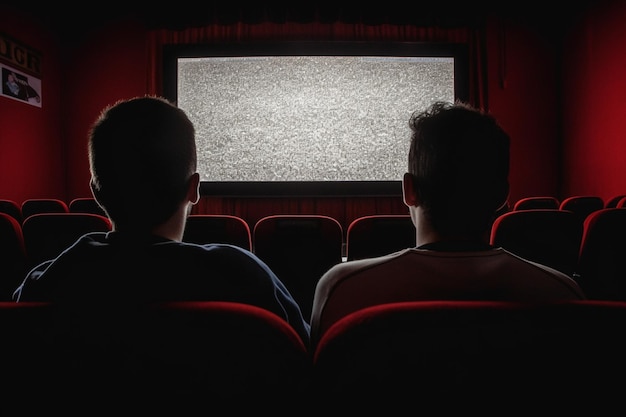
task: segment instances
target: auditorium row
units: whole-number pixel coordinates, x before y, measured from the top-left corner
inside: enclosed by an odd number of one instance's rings
[[[329,328],[315,349],[308,349],[287,322],[265,310],[249,305],[224,302],[188,302],[151,305],[138,310],[117,304],[87,305],[75,312],[39,303],[0,303],[0,325],[3,330],[4,414],[18,416],[212,416],[520,416],[539,415],[562,416],[616,416],[625,414],[621,378],[626,372],[626,343],[622,333],[626,315],[626,302],[587,300],[535,305],[506,302],[470,301],[425,301],[385,304],[356,311]]]
[[[415,246],[415,229],[408,214],[384,214],[360,216],[345,227],[336,219],[327,215],[283,214],[266,216],[251,226],[243,219],[234,215],[191,214],[188,219],[183,240],[194,243],[220,242],[233,244],[252,251],[270,266],[291,291],[305,313],[310,312],[316,283],[325,271],[335,264],[346,261],[382,255]],[[589,298],[600,299],[626,300],[626,285],[621,278],[626,270],[623,232],[626,228],[626,212],[623,197],[605,201],[595,196],[575,196],[559,202],[553,197],[540,196],[521,199],[499,215],[493,223],[490,239],[492,245],[502,247],[518,255],[562,271],[580,283]],[[40,199],[29,202],[47,204],[40,208],[45,213],[31,214],[28,203],[24,208],[29,215],[21,221],[5,212],[0,216],[2,231],[3,264],[2,299],[8,300],[28,269],[44,261],[55,257],[81,235],[90,231],[110,231],[112,224],[92,199],[79,199],[69,204],[53,199]],[[18,207],[16,203],[10,204],[5,200],[5,206]]]

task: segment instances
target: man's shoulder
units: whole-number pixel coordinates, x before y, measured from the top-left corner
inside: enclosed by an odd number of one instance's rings
[[[167,245],[161,245],[163,251],[178,251],[187,253],[191,255],[203,256],[222,257],[220,258],[254,259],[255,255],[250,251],[244,248],[232,244],[222,243],[215,243],[199,244],[184,242],[171,242]]]
[[[398,263],[402,263],[410,257],[411,249],[403,249],[403,250],[380,256],[362,259],[347,261],[337,264],[332,267],[322,276],[322,280],[327,281],[335,281],[354,276],[374,273],[377,275],[384,275],[386,270],[396,269]]]

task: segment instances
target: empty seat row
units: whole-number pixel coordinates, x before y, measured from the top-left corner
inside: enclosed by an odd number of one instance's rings
[[[563,272],[578,281],[589,298],[607,300],[626,300],[626,208],[619,207],[595,210],[582,221],[580,216],[570,210],[554,209],[515,210],[501,215],[493,223],[489,242],[494,246],[502,247],[522,257],[546,265]],[[253,240],[255,244],[254,251],[273,268],[290,289],[306,314],[310,313],[315,285],[323,272],[340,261],[338,256],[341,232],[336,220],[322,216],[301,216],[279,215],[266,217],[255,226]],[[376,256],[415,246],[415,229],[409,215],[377,215],[360,218],[352,222],[348,228],[346,246],[347,260]]]
[[[71,200],[69,204],[60,199],[54,198],[36,198],[28,199],[19,204],[15,200],[5,199],[0,199],[0,211],[11,215],[20,221],[32,214],[46,212],[82,212],[105,215],[104,211],[92,197],[83,197]],[[567,197],[561,201],[553,196],[533,196],[521,198],[513,203],[511,210],[542,209],[563,209],[583,213],[587,213],[602,208],[626,207],[626,194],[619,194],[605,201],[601,197],[593,195],[578,195]]]
[[[626,340],[621,335],[626,316],[626,302],[576,301],[540,305],[505,302],[469,301],[425,301],[393,303],[370,307],[354,312],[331,327],[314,350],[308,349],[286,322],[266,310],[243,304],[211,301],[157,304],[131,310],[113,304],[93,306],[87,309],[65,308],[43,303],[0,303],[0,323],[4,336],[0,352],[7,359],[2,371],[6,379],[4,412],[8,415],[56,415],[75,416],[138,415],[161,416],[197,415],[252,416],[344,416],[425,415],[432,416],[623,415],[626,410],[623,401],[626,367]]]
[[[233,244],[254,252],[276,272],[303,305],[304,312],[309,310],[315,285],[322,273],[335,264],[343,261],[343,229],[338,221],[328,216],[314,215],[282,215],[268,216],[257,222],[252,230],[242,218],[230,215],[197,215],[189,215],[183,237],[184,241],[201,244],[217,242]],[[103,232],[111,230],[111,224],[108,218],[99,214],[77,213],[43,213],[31,215],[21,223],[4,213],[0,220],[5,226],[2,232],[8,236],[2,240],[2,248],[10,246],[12,251],[21,255],[11,257],[11,273],[3,272],[2,282],[7,284],[3,294],[7,295],[7,289],[14,289],[24,276],[25,271],[45,260],[54,258],[83,234],[94,231]],[[415,230],[408,215],[369,216],[355,220],[349,229],[348,248],[348,259],[355,259],[382,254],[415,245]],[[23,264],[23,268],[16,268],[19,263]]]
[[[85,197],[72,199],[69,204],[60,199],[54,198],[35,198],[25,200],[20,204],[13,200],[7,199],[0,199],[0,213],[5,213],[10,215],[21,223],[28,217],[34,214],[47,213],[90,213],[94,214],[105,215],[104,211],[99,205],[94,198]]]
[[[340,223],[331,217],[318,215],[273,215],[259,220],[252,230],[244,220],[236,216],[224,215],[190,215],[183,240],[196,243],[222,242],[234,244],[253,251],[275,271],[293,293],[305,313],[309,312],[316,282],[327,269],[339,262],[381,255],[415,245],[415,230],[409,215],[385,215],[365,216],[352,222],[347,231],[346,256],[342,259],[343,232]],[[621,259],[626,259],[624,248],[624,207],[595,210],[583,224],[572,211],[555,209],[514,210],[500,215],[493,224],[490,239],[492,245],[502,247],[525,258],[553,267],[576,279],[591,298],[626,300],[626,287]],[[55,213],[32,215],[21,224],[6,214],[1,213],[0,246],[1,252],[12,254],[3,258],[2,291],[6,299],[8,289],[12,290],[23,277],[25,270],[45,260],[53,258],[83,234],[92,231],[107,231],[111,229],[111,222],[104,216],[87,213]]]
[[[553,196],[533,196],[521,198],[513,203],[510,209],[514,210],[541,209],[556,209],[569,210],[584,215],[598,209],[605,208],[626,207],[626,194],[619,194],[605,201],[601,197],[593,195],[576,195],[565,198],[561,201]],[[11,215],[20,221],[31,214],[47,212],[81,212],[105,215],[104,211],[92,197],[83,197],[71,200],[69,204],[60,199],[54,198],[36,198],[28,199],[19,204],[15,200],[5,199],[0,199],[0,211]]]
[[[222,230],[230,225],[232,231],[238,229],[238,241],[242,243],[252,241],[251,251],[267,264],[285,284],[301,307],[306,319],[310,316],[315,288],[320,277],[332,266],[344,261],[382,255],[402,249],[415,246],[415,228],[409,215],[382,215],[362,216],[352,221],[348,228],[345,249],[345,260],[343,254],[344,231],[339,221],[329,216],[321,215],[271,215],[258,220],[251,231],[242,219],[226,216],[219,220],[219,216],[197,215],[190,216],[183,241],[191,237],[193,227],[198,230],[199,223],[220,221],[224,223],[218,230]],[[193,240],[200,243],[215,242],[214,236],[206,234],[203,239],[195,233]],[[226,236],[219,236],[225,242]]]
[[[618,194],[604,201],[601,197],[594,195],[576,195],[567,197],[561,201],[557,198],[553,196],[533,196],[521,198],[514,203],[512,209],[515,210],[540,209],[557,209],[568,210],[576,212],[586,213],[603,208],[626,207],[626,194]]]

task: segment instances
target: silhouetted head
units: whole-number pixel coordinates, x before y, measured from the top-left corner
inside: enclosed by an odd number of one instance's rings
[[[166,221],[173,215],[188,196],[189,183],[197,168],[197,158],[194,126],[183,111],[163,98],[147,96],[117,102],[103,110],[90,130],[88,146],[91,175],[91,186],[95,197],[103,207],[117,229],[127,229],[145,232]]]
[[[445,236],[472,236],[483,235],[490,227],[492,221],[499,209],[506,203],[509,191],[509,155],[510,137],[499,125],[493,116],[461,102],[451,103],[436,102],[424,111],[414,113],[409,120],[412,132],[408,163],[408,173],[412,178],[412,185],[416,198],[424,213],[424,217],[439,234]]]

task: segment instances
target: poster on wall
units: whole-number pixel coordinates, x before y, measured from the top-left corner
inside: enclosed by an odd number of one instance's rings
[[[42,103],[41,96],[41,80],[20,72],[13,68],[0,64],[2,83],[2,95],[6,97],[22,101],[35,106],[41,107]]]
[[[35,106],[42,107],[41,84],[41,53],[11,37],[5,34],[0,32],[0,70],[1,82],[0,95],[15,100]]]

